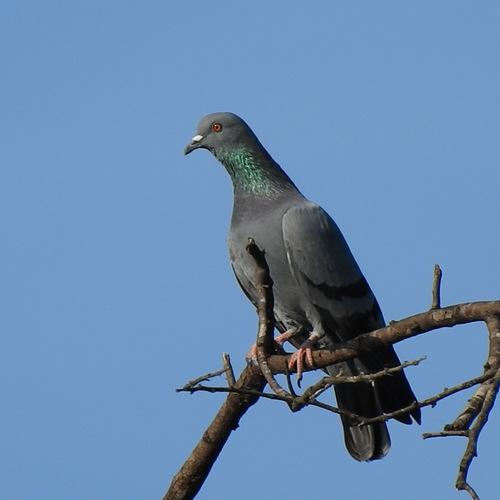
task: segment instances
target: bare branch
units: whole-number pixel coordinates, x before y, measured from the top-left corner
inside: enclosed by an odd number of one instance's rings
[[[274,340],[273,341],[274,325],[274,299],[272,289],[273,284],[269,272],[269,268],[266,261],[264,252],[257,246],[253,238],[249,238],[246,249],[254,259],[257,265],[256,278],[257,280],[256,289],[258,300],[257,308],[258,318],[258,329],[256,345],[257,349],[257,362],[267,382],[272,390],[277,394],[285,398],[292,397],[277,382],[268,366],[267,359],[273,352]]]

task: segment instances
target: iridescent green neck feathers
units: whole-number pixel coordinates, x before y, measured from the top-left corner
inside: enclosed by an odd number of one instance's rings
[[[217,159],[221,162],[228,172],[231,177],[235,191],[240,192],[259,194],[266,194],[289,189],[291,182],[289,178],[264,150],[256,152],[246,147],[237,147],[230,150],[220,149],[214,153]]]

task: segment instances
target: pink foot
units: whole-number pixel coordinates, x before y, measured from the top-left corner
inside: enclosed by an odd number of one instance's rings
[[[274,340],[281,348],[285,342],[286,342],[297,333],[297,329],[291,329],[277,336]]]
[[[317,335],[312,334],[297,350],[291,357],[289,363],[289,368],[292,369],[296,367],[297,373],[297,379],[300,387],[300,382],[302,379],[302,374],[304,366],[306,365],[313,368],[314,364],[312,354],[312,350],[314,346],[317,339]]]

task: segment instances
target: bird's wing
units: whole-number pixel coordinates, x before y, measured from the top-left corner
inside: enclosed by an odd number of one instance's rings
[[[308,300],[319,314],[322,328],[329,339],[334,342],[345,341],[383,326],[384,320],[376,299],[355,260],[337,225],[321,207],[307,201],[291,208],[285,213],[282,224],[284,243],[291,272]],[[375,384],[378,390],[378,400],[361,384],[348,387],[339,386],[335,389],[340,407],[359,414],[378,414],[381,408],[386,413],[413,403],[415,398],[403,372],[399,372],[393,376],[380,378]],[[377,349],[342,365],[343,370],[355,369],[352,373],[368,372],[373,374],[385,367],[396,366],[400,364],[393,347],[389,345],[380,345]],[[356,437],[354,430],[346,433],[346,442],[353,456],[367,438],[365,434]],[[382,433],[387,439],[379,451],[381,457],[389,448],[387,433]],[[410,415],[402,415],[400,421],[411,424]],[[412,414],[416,420],[420,422],[420,412],[417,408]],[[335,366],[331,366],[329,372],[335,374]],[[354,443],[350,448],[350,439]]]
[[[384,326],[384,321],[379,306],[368,284],[360,270],[346,242],[336,224],[322,208],[312,202],[305,202],[291,208],[285,213],[282,224],[284,243],[291,272],[307,298],[321,315],[322,324],[328,334],[337,336],[337,340],[347,340],[360,334]]]

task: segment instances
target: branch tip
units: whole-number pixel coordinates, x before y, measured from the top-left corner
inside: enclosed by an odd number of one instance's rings
[[[441,289],[442,271],[438,264],[435,264],[434,267],[433,283],[432,290],[432,297],[431,310],[436,309],[441,309]]]

